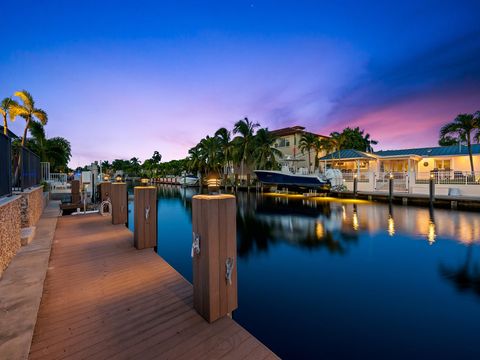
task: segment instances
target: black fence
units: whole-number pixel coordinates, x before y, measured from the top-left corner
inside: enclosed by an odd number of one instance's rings
[[[41,180],[41,172],[40,157],[27,148],[23,147],[24,148],[19,148],[16,152],[14,167],[16,169],[18,162],[18,158],[21,150],[21,171],[19,171],[16,177],[16,181],[14,185],[14,189],[23,191],[24,189],[32,187],[40,184]],[[17,174],[16,170],[14,173]]]
[[[12,153],[11,142],[9,138],[3,134],[0,133],[0,196],[10,195],[12,191]]]

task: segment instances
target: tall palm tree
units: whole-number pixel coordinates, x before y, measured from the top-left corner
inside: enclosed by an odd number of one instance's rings
[[[236,134],[240,134],[234,140],[234,144],[236,149],[237,159],[239,160],[241,167],[241,174],[243,177],[244,169],[244,165],[250,163],[250,156],[253,151],[253,141],[255,129],[259,127],[261,124],[251,122],[246,116],[245,118],[236,122],[234,126],[233,133]]]
[[[279,150],[274,147],[276,138],[267,128],[260,128],[257,132],[254,138],[254,147],[253,154],[255,165],[257,169],[272,169],[276,168],[278,164],[276,158],[281,156],[282,154]]]
[[[25,90],[14,92],[14,96],[19,97],[23,104],[16,103],[14,104],[10,104],[10,117],[13,121],[17,116],[23,117],[26,122],[26,124],[21,142],[21,146],[24,147],[25,145],[28,130],[32,122],[36,119],[43,125],[46,125],[48,118],[47,114],[44,110],[35,107],[35,103],[33,98],[29,92]],[[19,172],[21,167],[22,155],[22,150],[19,153],[17,166],[15,170],[15,183],[17,183],[19,178]]]
[[[370,138],[370,134],[368,133],[366,133],[363,137],[363,139],[365,143],[365,151],[369,153],[373,153],[374,151],[372,145],[377,145],[378,143],[378,141]],[[363,130],[362,133],[363,135]]]
[[[225,128],[220,128],[215,132],[215,136],[218,140],[219,145],[223,154],[223,165],[224,169],[223,170],[224,174],[228,174],[228,166],[232,158],[233,146],[231,139],[231,133]]]
[[[218,173],[221,166],[222,155],[221,150],[219,144],[218,138],[208,136],[200,141],[200,152],[202,159],[203,166],[206,173],[210,172],[214,172]]]
[[[448,138],[453,139],[453,138],[457,139],[459,143],[466,140],[468,149],[471,169],[472,175],[474,172],[474,165],[471,146],[473,138],[478,140],[480,129],[480,118],[475,114],[459,114],[454,120],[453,122],[444,125],[440,130],[440,142],[441,142]]]
[[[9,116],[12,122],[15,119],[12,116],[11,111],[12,107],[17,106],[18,106],[17,102],[14,100],[10,98],[5,98],[1,101],[0,106],[0,113],[3,117],[3,119],[4,135],[8,136],[8,126],[7,117]]]
[[[203,164],[203,160],[201,155],[199,143],[198,145],[192,148],[188,151],[189,155],[187,163],[187,167],[189,171],[194,171],[198,173],[202,168]]]
[[[299,150],[303,153],[307,152],[308,154],[308,171],[310,174],[311,170],[311,151],[315,148],[315,144],[318,138],[315,134],[307,132],[304,132],[301,137],[299,143]]]
[[[327,154],[331,152],[333,144],[332,143],[329,138],[323,138],[317,137],[315,140],[313,148],[314,148],[315,152],[315,168],[320,168],[319,159],[320,153],[324,150]]]

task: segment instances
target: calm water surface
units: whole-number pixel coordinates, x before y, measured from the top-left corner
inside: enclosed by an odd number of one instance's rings
[[[263,195],[241,193],[237,195],[238,266],[239,308],[234,313],[234,319],[280,356],[287,359],[319,358],[324,359],[363,358],[403,359],[408,358],[439,359],[480,359],[480,214],[466,212],[397,206],[367,202],[307,200],[300,197]],[[158,253],[191,282],[192,276],[190,252],[192,235],[191,220],[191,200],[194,190],[167,186],[159,188],[158,215]],[[133,228],[133,215],[131,211],[129,224]]]

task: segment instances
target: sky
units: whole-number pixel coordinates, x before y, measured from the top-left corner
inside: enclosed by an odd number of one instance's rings
[[[95,160],[138,157],[143,161],[158,150],[165,161],[185,157],[188,150],[202,138],[222,127],[232,128],[236,121],[245,117],[271,129],[301,124],[311,131],[325,134],[358,125],[378,141],[377,150],[436,145],[441,125],[454,119],[457,114],[480,111],[480,1],[333,1],[117,1],[66,1],[26,0],[21,3],[10,1],[2,5],[2,13],[22,16],[2,16],[0,55],[0,97],[10,96],[17,90],[26,89],[33,94],[37,106],[48,112],[47,137],[63,136],[72,143],[71,167],[88,164]],[[10,127],[17,135],[22,133],[24,121],[18,118]]]

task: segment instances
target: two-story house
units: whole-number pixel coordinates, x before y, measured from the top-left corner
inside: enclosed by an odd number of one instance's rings
[[[308,163],[309,155],[307,152],[303,153],[300,149],[300,140],[303,134],[308,133],[303,126],[294,126],[270,131],[277,137],[275,147],[282,153],[282,157],[278,159],[279,162],[288,166],[294,170],[301,168],[309,169]],[[312,149],[310,152],[310,171],[314,171],[316,151]],[[314,134],[320,138],[328,138],[327,136],[316,134]],[[321,157],[326,154],[322,152],[318,155]]]

